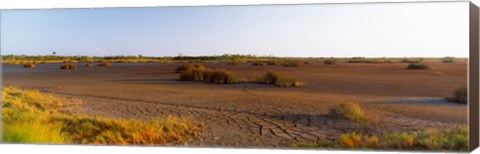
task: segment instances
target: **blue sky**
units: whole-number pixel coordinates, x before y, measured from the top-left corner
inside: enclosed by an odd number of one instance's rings
[[[468,57],[468,2],[444,2],[438,3],[351,4],[247,6],[185,7],[133,8],[30,10],[2,10],[1,15],[1,54],[47,55],[54,51],[61,55],[78,55],[101,56],[124,55],[164,56],[191,55],[249,54],[300,57],[350,57],[354,56],[375,57],[442,57],[447,56]]]

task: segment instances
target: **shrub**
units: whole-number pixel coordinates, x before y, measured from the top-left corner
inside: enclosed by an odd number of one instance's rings
[[[429,69],[431,68],[427,65],[423,63],[410,63],[407,67],[407,69]]]
[[[244,63],[244,61],[239,59],[234,59],[230,61],[229,60],[228,65],[238,65]]]
[[[280,87],[302,87],[304,84],[300,81],[296,80],[298,79],[288,78],[282,77],[276,73],[268,71],[265,75],[258,77],[256,80],[257,83],[266,84],[274,84]]]
[[[86,67],[90,68],[94,66],[93,65],[92,63],[89,63],[85,64],[85,68]]]
[[[266,66],[266,63],[263,61],[253,61],[252,64],[252,66]]]
[[[285,67],[302,67],[304,64],[304,62],[300,61],[288,61],[281,64]]]
[[[181,73],[181,72],[191,69],[196,69],[194,68],[201,69],[205,69],[205,66],[201,64],[193,64],[187,63],[189,64],[184,64],[180,66],[177,67],[175,72],[177,73]]]
[[[265,63],[268,65],[277,65],[279,62],[280,61],[274,60],[269,60]]]
[[[273,72],[268,71],[265,75],[257,78],[257,83],[268,84],[275,84],[280,77],[279,75]]]
[[[66,64],[61,66],[60,69],[75,70],[76,69],[76,65],[72,63],[68,63]]]
[[[304,84],[301,82],[295,79],[287,78],[282,78],[278,79],[275,83],[277,85],[281,87],[302,87]]]
[[[97,64],[97,66],[108,67],[112,66],[112,63],[110,62],[101,62]]]
[[[452,57],[446,57],[442,59],[442,62],[445,63],[454,63],[455,62],[454,59],[456,58]]]
[[[355,103],[341,103],[343,104],[338,104],[331,108],[329,114],[331,117],[341,119],[345,119],[351,121],[359,122],[360,121],[364,121],[367,119],[362,110],[360,105]]]
[[[326,59],[328,60],[324,60],[324,64],[329,65],[333,65],[337,63],[337,60],[335,59]]]
[[[191,68],[184,71],[180,72],[179,79],[181,81],[204,81],[209,83],[222,84],[233,84],[238,82],[235,79],[234,75],[231,71],[219,69],[199,68]]]
[[[461,88],[457,88],[455,91],[454,89],[453,96],[448,98],[446,99],[452,102],[455,102],[465,104],[468,102],[468,91],[467,87],[463,87]]]
[[[27,63],[26,65],[25,63],[23,67],[26,68],[34,68],[37,66],[35,64],[31,63]]]

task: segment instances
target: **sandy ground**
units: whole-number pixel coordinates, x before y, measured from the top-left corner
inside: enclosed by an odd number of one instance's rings
[[[204,64],[208,67],[225,68],[231,70],[241,78],[247,78],[264,73],[269,70],[300,79],[306,83],[304,88],[281,88],[269,85],[251,84],[219,85],[196,82],[187,82],[177,81],[178,74],[172,73],[180,63],[115,63],[111,68],[102,67],[86,68],[79,62],[77,70],[59,70],[60,64],[39,64],[33,69],[27,69],[19,65],[3,64],[3,86],[14,86],[22,88],[37,89],[43,92],[80,100],[85,103],[73,110],[77,113],[96,116],[119,118],[135,118],[146,119],[170,115],[179,117],[190,116],[204,125],[204,134],[200,140],[189,143],[188,146],[257,147],[288,147],[292,144],[302,141],[319,141],[333,139],[342,133],[353,131],[369,134],[396,131],[412,131],[431,128],[444,128],[467,124],[467,106],[448,102],[443,99],[450,96],[453,90],[467,85],[467,62],[443,63],[437,61],[426,62],[433,68],[429,70],[407,70],[405,63],[379,64],[351,64],[325,65],[321,63],[312,63],[300,68],[276,66],[257,67],[246,64],[232,66],[224,63]],[[369,122],[357,123],[329,118],[326,114],[335,103],[355,102],[360,104],[370,118]]]

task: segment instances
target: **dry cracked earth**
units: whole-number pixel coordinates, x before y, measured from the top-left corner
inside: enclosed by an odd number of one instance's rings
[[[446,128],[467,124],[467,106],[448,102],[444,98],[450,96],[454,89],[466,85],[467,67],[465,62],[445,64],[431,60],[428,64],[432,66],[432,70],[406,70],[406,64],[401,63],[385,64],[342,64],[330,66],[319,63],[312,63],[300,68],[290,68],[279,66],[254,67],[247,64],[233,66],[222,63],[207,63],[206,67],[224,68],[231,70],[242,79],[265,73],[268,70],[297,78],[305,82],[305,87],[297,88],[281,88],[269,85],[253,84],[218,85],[199,82],[176,81],[178,74],[172,73],[180,63],[114,63],[112,67],[104,67],[84,68],[82,63],[77,70],[59,70],[60,64],[39,64],[33,69],[26,69],[19,65],[3,64],[3,85],[29,89],[37,89],[43,92],[82,102],[80,105],[68,107],[71,114],[128,119],[134,118],[143,119],[171,116],[192,118],[202,126],[203,135],[198,139],[188,142],[185,146],[216,147],[258,147],[262,148],[275,147],[287,148],[298,142],[315,142],[335,139],[338,135],[348,132],[358,132],[369,134],[398,131],[411,131],[434,128]],[[327,116],[328,111],[334,104],[354,101],[361,105],[369,119],[367,122],[357,123],[344,120],[333,119]]]

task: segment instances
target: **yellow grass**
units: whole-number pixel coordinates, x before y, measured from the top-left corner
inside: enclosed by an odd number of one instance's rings
[[[344,119],[357,122],[361,121],[365,121],[367,118],[364,114],[363,110],[362,110],[360,105],[355,103],[344,103],[342,104],[338,104],[331,108],[330,111],[329,115],[334,118],[343,119]]]
[[[60,113],[56,110],[62,107],[62,99],[41,93],[35,90],[23,90],[11,87],[3,87],[2,92],[3,129],[2,136],[2,141],[9,143],[65,143],[69,144],[73,143],[88,144],[130,144],[153,145],[162,145],[183,144],[189,140],[198,137],[200,131],[198,125],[194,123],[191,118],[180,118],[170,117],[163,119],[155,119],[144,121],[134,119],[126,120],[102,118],[76,117]]]

